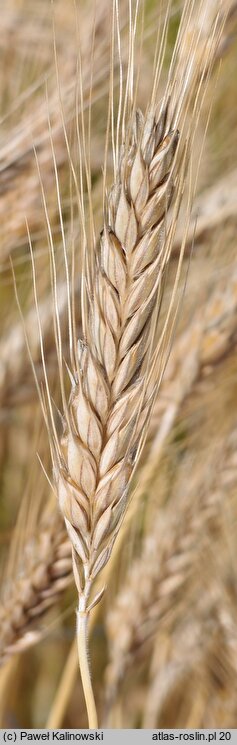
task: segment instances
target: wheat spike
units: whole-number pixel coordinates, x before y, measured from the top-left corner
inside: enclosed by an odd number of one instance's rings
[[[151,682],[148,692],[147,701],[143,723],[144,728],[153,728],[160,725],[163,713],[172,711],[172,698],[175,692],[180,694],[182,710],[182,702],[185,703],[185,713],[187,712],[193,699],[193,690],[204,687],[204,691],[210,690],[210,698],[212,690],[217,698],[215,674],[224,687],[225,676],[229,678],[233,687],[236,677],[236,657],[233,653],[233,640],[236,648],[236,633],[232,634],[232,644],[228,638],[220,618],[220,612],[223,602],[222,589],[218,581],[214,581],[209,589],[200,593],[190,612],[176,627],[170,635],[167,646],[166,657],[161,665],[159,661],[158,647],[161,647],[161,640],[158,633],[156,644],[157,648]],[[195,727],[195,712],[191,711],[189,717],[189,727]],[[232,613],[227,613],[229,622],[234,628],[235,614],[232,607]],[[204,711],[204,720],[198,725],[206,727]]]
[[[129,665],[136,656],[144,647],[145,643],[161,624],[165,622],[165,628],[172,624],[182,610],[182,604],[186,602],[186,596],[189,578],[194,576],[194,570],[200,561],[201,545],[206,546],[206,538],[208,525],[221,523],[221,505],[225,496],[226,488],[231,489],[236,481],[236,459],[235,455],[236,429],[218,448],[211,466],[209,461],[205,468],[206,480],[203,484],[190,483],[185,494],[181,493],[181,499],[175,495],[162,518],[159,512],[152,531],[145,540],[141,557],[135,561],[128,574],[125,586],[121,589],[114,607],[108,614],[108,634],[111,641],[111,660],[107,674],[109,700],[115,695]],[[198,501],[194,509],[196,493],[198,493]]]
[[[179,725],[184,727],[183,717],[186,716],[186,727],[206,727],[218,721],[222,724],[224,711],[221,707],[219,717],[216,711],[213,718],[212,708],[225,706],[225,720],[229,727],[232,716],[233,726],[236,721],[236,711],[233,718],[234,691],[236,683],[237,640],[236,629],[236,603],[232,593],[227,591],[227,581],[222,582],[221,572],[216,572],[214,558],[208,589],[202,586],[191,608],[184,613],[182,618],[170,633],[157,634],[151,666],[151,684],[148,691],[143,724],[144,728],[153,728],[159,725],[161,716],[164,725],[164,713],[166,709],[167,726],[172,724],[172,719],[169,719],[173,706],[172,698],[175,691],[181,697],[177,708],[184,709]],[[199,688],[200,698],[197,707],[192,705]],[[228,482],[232,469],[230,461],[229,465]],[[225,700],[223,705],[222,698],[223,691],[225,691]],[[161,661],[162,640],[163,642],[163,652]],[[197,721],[201,714],[201,720]]]
[[[10,655],[23,651],[41,639],[42,631],[38,623],[41,616],[54,604],[71,581],[72,577],[71,560],[71,547],[60,514],[40,520],[39,530],[28,538],[21,555],[21,559],[17,566],[17,572],[10,581],[6,581],[1,589],[0,624],[0,665],[4,663]]]
[[[158,292],[167,256],[167,244],[164,240],[164,225],[173,190],[171,168],[177,145],[177,133],[166,129],[166,116],[161,120],[152,115],[145,121],[139,113],[131,141],[127,145],[127,153],[121,157],[118,181],[109,196],[99,254],[96,258],[93,297],[84,341],[78,344],[78,373],[74,378],[69,410],[69,424],[66,428],[61,446],[61,466],[54,465],[60,506],[64,515],[74,554],[74,568],[79,594],[79,607],[82,614],[87,613],[91,584],[107,562],[128,501],[128,488],[135,464],[144,427],[148,418],[152,395],[144,395],[145,363],[151,353],[152,327]]]
[[[128,490],[144,441],[155,393],[162,377],[168,354],[177,307],[176,299],[185,241],[182,245],[168,312],[158,338],[157,331],[163,288],[163,278],[169,262],[186,175],[200,104],[200,82],[210,71],[220,33],[218,22],[212,32],[201,67],[195,68],[196,53],[200,39],[195,28],[193,34],[194,46],[184,69],[182,55],[179,72],[187,76],[184,90],[180,80],[176,85],[177,65],[177,51],[185,42],[182,23],[162,104],[157,106],[157,88],[160,70],[157,62],[151,98],[145,115],[136,109],[132,94],[134,72],[130,64],[133,59],[136,17],[131,23],[128,71],[124,97],[120,86],[117,128],[112,134],[114,161],[114,185],[104,196],[104,221],[99,248],[94,239],[93,218],[90,222],[91,251],[85,237],[85,224],[83,229],[85,261],[85,272],[82,285],[82,317],[83,339],[76,344],[75,325],[70,323],[70,304],[69,300],[69,323],[72,327],[70,347],[74,355],[74,364],[70,377],[72,385],[70,400],[67,405],[62,372],[61,339],[58,320],[56,282],[53,248],[51,248],[53,287],[55,294],[55,330],[65,420],[63,437],[60,441],[56,431],[46,375],[48,418],[43,404],[49,431],[54,468],[54,476],[60,505],[72,545],[74,574],[79,596],[78,623],[78,644],[80,665],[89,718],[89,726],[97,727],[97,719],[88,666],[86,647],[87,624],[89,611],[101,597],[103,590],[91,599],[91,589],[96,578],[108,561],[128,503]],[[86,175],[91,215],[90,179],[85,143],[85,125],[82,119],[81,131],[86,163]],[[187,113],[190,96],[194,102],[195,121],[187,124]],[[192,4],[187,2],[184,9],[183,24],[187,23]],[[190,214],[191,187],[188,196],[187,214]],[[84,216],[84,203],[81,199],[80,208],[82,220]],[[115,2],[113,19],[119,24]],[[167,215],[172,202],[173,210],[170,220]],[[111,120],[114,116],[113,99],[111,105]]]
[[[203,665],[208,666],[208,659],[213,649],[217,646],[220,639],[220,625],[218,617],[218,605],[220,601],[219,592],[216,597],[209,593],[203,593],[192,609],[191,613],[177,625],[170,637],[166,658],[161,666],[156,654],[156,670],[154,666],[151,683],[148,693],[143,728],[152,728],[157,726],[164,707],[168,700],[172,698],[172,694],[177,687],[185,686],[186,681],[190,679],[190,673],[194,675],[196,686],[199,675],[203,674]],[[159,643],[159,633],[157,643]]]
[[[78,375],[74,378],[70,404],[70,429],[66,427],[62,444],[62,468],[55,469],[60,503],[74,548],[84,567],[84,577],[79,573],[80,592],[84,593],[88,575],[93,580],[108,559],[117,529],[125,508],[128,488],[142,431],[148,415],[149,398],[143,394],[144,378],[144,365],[147,355],[158,285],[160,284],[167,248],[163,241],[165,216],[172,192],[170,170],[177,143],[177,134],[164,132],[164,126],[152,116],[146,124],[140,117],[140,129],[131,142],[129,155],[122,157],[118,183],[110,194],[107,215],[101,240],[100,253],[96,258],[93,299],[84,341],[78,344]]]

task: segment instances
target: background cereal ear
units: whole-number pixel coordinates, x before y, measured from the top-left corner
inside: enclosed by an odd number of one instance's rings
[[[236,254],[235,247],[236,175],[233,166],[236,130],[232,83],[236,61],[231,42],[236,15],[235,3],[185,2],[176,48],[173,44],[182,12],[173,7],[164,19],[161,7],[145,4],[143,43],[139,37],[142,25],[138,14],[134,47],[126,2],[119,1],[110,52],[112,5],[101,3],[95,15],[89,1],[84,4],[77,24],[74,10],[60,1],[54,11],[54,31],[50,14],[28,0],[12,0],[11,10],[3,8],[1,50],[7,69],[1,80],[1,294],[0,386],[2,433],[0,442],[2,553],[4,559],[19,502],[23,502],[2,583],[0,646],[3,666],[0,679],[2,715],[7,723],[13,708],[19,720],[44,727],[49,704],[43,681],[51,688],[51,699],[66,657],[66,635],[74,633],[74,612],[64,618],[63,610],[75,606],[75,589],[63,594],[71,579],[71,548],[58,511],[47,512],[52,487],[48,454],[53,456],[56,489],[72,537],[74,574],[80,598],[85,599],[85,568],[91,552],[91,578],[96,585],[88,602],[88,613],[106,580],[105,600],[93,610],[91,627],[115,606],[104,633],[109,642],[109,666],[105,684],[106,720],[127,727],[139,722],[170,726],[223,726],[227,712],[219,691],[228,699],[228,714],[236,727],[234,654],[234,570],[230,542],[235,539],[234,457],[229,461],[229,444],[235,438],[235,362],[232,353],[236,336]],[[87,725],[80,689],[75,686],[76,665],[73,647],[49,718],[50,726],[60,726],[66,709],[66,726]],[[34,432],[38,405],[7,263],[11,251],[18,297],[25,319],[25,328],[50,441]],[[103,723],[101,679],[108,655],[97,632],[94,639],[94,676],[100,719]],[[41,640],[40,661],[36,647],[31,650],[32,665],[22,656],[8,690],[6,658]],[[109,118],[113,137],[108,136],[103,170],[104,137],[107,115],[109,69],[113,57],[114,69],[110,82]],[[25,215],[29,225],[34,291],[30,277]],[[201,583],[205,579],[211,602],[200,607]],[[199,194],[190,219],[190,209],[200,164]],[[200,680],[187,664],[193,652],[201,671]],[[41,452],[43,488],[35,467],[35,452]],[[137,627],[129,617],[141,597],[143,612],[137,611]],[[199,649],[197,634],[206,641],[211,628],[213,644]],[[211,103],[212,110],[206,148],[202,145]],[[197,706],[193,708],[190,675],[197,692]],[[218,581],[220,585],[223,613],[218,617]],[[140,583],[136,575],[137,553],[141,554]],[[188,260],[195,233],[195,248],[191,267]],[[177,523],[172,544],[169,529],[173,531],[173,514]],[[228,53],[218,73],[218,62],[223,53]],[[97,240],[105,216],[100,248]],[[161,33],[157,46],[155,36],[158,25]],[[82,273],[82,311],[79,300]],[[81,63],[82,87],[77,78]],[[51,56],[55,36],[55,63]],[[60,645],[54,637],[57,623]],[[29,460],[33,473],[28,483]],[[127,293],[128,265],[131,284]],[[47,96],[43,82],[48,74]],[[153,589],[153,569],[158,594]],[[183,665],[176,651],[182,649]],[[187,291],[182,290],[188,273]],[[48,244],[51,255],[48,273]]]

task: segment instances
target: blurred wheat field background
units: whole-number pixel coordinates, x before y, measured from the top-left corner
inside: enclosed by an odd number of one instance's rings
[[[236,394],[237,282],[236,238],[237,168],[236,46],[237,4],[228,2],[226,24],[199,121],[193,158],[193,180],[202,153],[195,198],[187,238],[180,293],[180,306],[170,357],[152,414],[147,440],[135,479],[135,493],[106,572],[106,594],[91,616],[91,667],[101,726],[116,728],[148,727],[237,727],[237,586],[236,547],[237,519],[237,398]],[[0,701],[1,727],[87,727],[87,723],[74,641],[76,594],[72,578],[70,546],[55,496],[44,470],[51,476],[50,456],[34,379],[28,355],[23,324],[16,301],[11,261],[27,335],[39,382],[44,382],[32,278],[32,267],[26,226],[28,222],[37,275],[37,291],[51,388],[56,408],[60,397],[54,335],[47,231],[42,189],[46,199],[57,264],[58,293],[64,357],[68,356],[67,294],[54,159],[57,164],[66,244],[75,250],[75,305],[79,337],[81,324],[79,296],[82,260],[76,198],[62,123],[62,107],[71,151],[76,157],[78,96],[78,44],[74,3],[58,0],[53,3],[27,0],[3,0],[0,24],[0,107],[1,132],[0,149],[0,390],[1,412],[0,449],[1,468],[0,505],[1,540],[0,651]],[[94,1],[86,0],[79,7],[83,89],[85,117],[91,106],[91,177],[96,230],[99,235],[101,224],[102,170],[107,119],[111,32],[108,2],[102,0],[95,11]],[[141,25],[143,35],[139,106],[147,108],[147,86],[152,74],[158,17],[163,24],[167,6],[159,0],[145,0]],[[182,3],[172,2],[161,88],[167,74],[182,10]],[[184,217],[181,213],[165,292],[169,298],[183,235]],[[125,53],[128,33],[127,0],[119,1]],[[119,63],[114,76],[115,92],[119,83]],[[54,35],[56,44],[59,85],[54,55]],[[210,118],[204,144],[203,140],[209,114]],[[112,155],[107,155],[112,173]],[[212,0],[206,0],[211,14]]]

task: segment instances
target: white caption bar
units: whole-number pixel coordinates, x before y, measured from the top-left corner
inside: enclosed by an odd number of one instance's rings
[[[173,729],[137,730],[133,729],[123,730],[116,729],[81,730],[77,729],[69,730],[65,730],[61,729],[57,730],[35,729],[0,729],[0,744],[5,743],[21,745],[19,744],[38,742],[43,743],[47,741],[50,743],[65,742],[103,742],[107,745],[137,745],[148,745],[156,742],[191,743],[197,742],[216,743],[226,743],[231,742],[231,745],[237,745],[237,729],[211,729],[204,729],[200,730],[188,729],[181,730],[177,729]]]

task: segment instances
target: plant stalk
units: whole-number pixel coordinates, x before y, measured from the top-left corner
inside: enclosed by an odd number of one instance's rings
[[[79,603],[77,615],[77,641],[79,661],[80,671],[83,689],[87,711],[89,728],[94,729],[98,729],[98,721],[96,708],[91,678],[89,662],[88,637],[88,628],[89,614],[85,609],[86,600],[83,594],[79,599]]]

